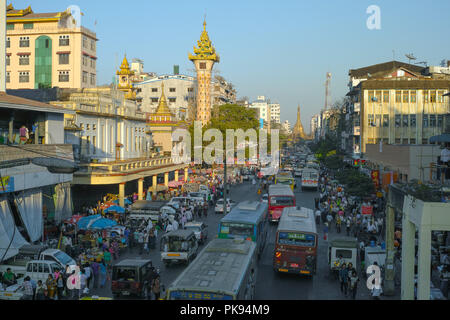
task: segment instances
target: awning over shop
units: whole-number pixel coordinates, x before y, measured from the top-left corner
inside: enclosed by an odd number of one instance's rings
[[[24,245],[29,244],[23,237],[15,225],[10,209],[9,204],[5,196],[2,197],[0,197],[0,259],[6,260],[13,256],[17,254],[19,249]]]

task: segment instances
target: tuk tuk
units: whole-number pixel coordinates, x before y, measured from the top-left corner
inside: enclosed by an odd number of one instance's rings
[[[328,263],[331,273],[337,273],[341,266],[340,264],[345,262],[347,264],[351,262],[356,269],[357,265],[357,260],[358,250],[359,246],[357,240],[341,239],[334,239],[329,242],[328,249]]]
[[[186,264],[188,264],[196,257],[198,249],[198,243],[194,231],[190,230],[186,230],[179,229],[170,232],[162,236],[160,246],[161,255],[161,259],[166,267],[172,262],[183,262]]]

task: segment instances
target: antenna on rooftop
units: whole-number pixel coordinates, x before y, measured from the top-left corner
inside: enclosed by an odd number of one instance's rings
[[[405,55],[408,59],[409,62],[407,63],[411,64],[411,60],[415,60],[418,58],[414,57],[415,56],[411,53],[409,54],[405,54]]]
[[[421,61],[423,62],[418,62],[414,64],[423,64],[426,68],[427,66],[427,62],[425,61]]]

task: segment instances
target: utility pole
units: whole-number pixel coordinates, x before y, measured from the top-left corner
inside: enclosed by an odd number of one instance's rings
[[[227,213],[227,160],[226,151],[225,153],[224,170],[224,204],[224,208],[223,211],[225,216]]]

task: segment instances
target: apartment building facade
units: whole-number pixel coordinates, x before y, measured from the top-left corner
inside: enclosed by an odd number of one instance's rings
[[[271,103],[270,105],[269,103],[271,117],[271,121],[275,122],[276,123],[281,124],[281,118],[280,116],[281,108],[279,103]]]
[[[34,89],[54,87],[67,88],[86,88],[95,87],[97,83],[97,74],[96,70],[97,60],[97,38],[95,33],[77,24],[72,15],[69,11],[50,13],[34,13],[30,7],[22,10],[17,10],[10,4],[7,9],[6,74],[6,89]]]

